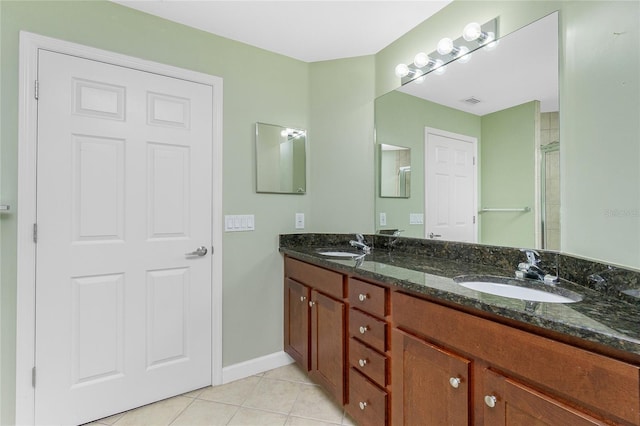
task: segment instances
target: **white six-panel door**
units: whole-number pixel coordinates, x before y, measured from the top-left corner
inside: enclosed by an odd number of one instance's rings
[[[426,214],[425,233],[425,238],[435,238],[452,241],[471,242],[477,242],[477,186],[475,157],[477,151],[475,138],[431,128],[425,128],[425,210]]]
[[[36,424],[78,424],[211,384],[211,226],[212,90],[210,86],[62,54],[40,50],[38,61],[39,97],[38,105],[37,204],[38,238],[36,272]],[[189,255],[203,246],[208,253]]]

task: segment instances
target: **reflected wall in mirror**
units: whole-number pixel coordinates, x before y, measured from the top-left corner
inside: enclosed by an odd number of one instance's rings
[[[411,193],[411,152],[410,148],[381,143],[378,150],[379,160],[379,175],[380,197],[393,198],[409,198]]]
[[[546,195],[553,198],[556,209],[545,209],[547,200],[542,198],[542,146],[559,141],[558,115],[558,14],[554,13],[502,38],[495,47],[478,49],[467,63],[451,62],[443,75],[429,73],[422,82],[414,81],[377,99],[375,106],[376,137],[378,142],[401,140],[413,151],[413,195],[410,201],[405,202],[376,198],[376,218],[383,212],[387,220],[386,227],[406,229],[406,236],[423,238],[442,234],[438,228],[430,229],[409,223],[410,214],[422,212],[426,216],[431,206],[425,205],[425,172],[424,168],[425,128],[430,127],[478,139],[478,211],[470,212],[478,222],[478,242],[493,245],[543,248],[543,209],[549,222],[553,220],[557,223],[548,229],[547,241],[553,241],[553,249],[559,249],[559,197],[550,189]],[[559,177],[559,162],[551,156],[546,162],[547,167],[557,167],[549,184],[557,184]]]
[[[256,192],[263,193],[305,194],[306,190],[306,130],[290,128],[281,126],[262,123],[256,123]]]

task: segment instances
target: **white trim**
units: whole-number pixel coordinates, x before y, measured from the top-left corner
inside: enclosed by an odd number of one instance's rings
[[[284,351],[280,351],[257,358],[232,365],[223,368],[223,383],[227,383],[254,375],[276,368],[288,365],[295,361],[288,355]]]
[[[478,210],[479,176],[478,141],[476,137],[456,133],[430,127],[425,127],[424,136],[424,163],[426,168],[428,157],[428,135],[433,135],[442,136],[447,138],[456,139],[471,143],[473,146],[473,154],[475,159],[474,166],[474,179],[473,212],[476,220],[473,226],[474,237],[473,244],[478,242],[479,217]],[[428,238],[428,230],[427,195],[427,173],[425,169],[424,176],[424,224],[424,238]]]
[[[35,424],[35,392],[32,386],[32,372],[35,356],[35,282],[36,252],[32,237],[32,227],[36,220],[37,103],[33,95],[34,83],[37,77],[38,50],[42,49],[107,63],[213,86],[213,139],[212,180],[212,240],[215,250],[212,261],[212,384],[222,384],[222,190],[222,163],[223,135],[222,130],[223,80],[219,77],[154,62],[21,31],[20,35],[19,68],[19,121],[18,150],[17,267],[17,325],[16,348],[16,424]]]

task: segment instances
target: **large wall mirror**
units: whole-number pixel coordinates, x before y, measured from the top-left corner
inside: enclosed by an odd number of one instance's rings
[[[472,52],[471,59],[463,63],[457,60],[449,64],[443,74],[431,73],[377,99],[375,104],[376,144],[391,144],[400,140],[412,151],[412,191],[410,199],[402,200],[377,197],[375,218],[386,217],[386,225],[381,226],[376,219],[376,229],[397,228],[406,230],[405,236],[428,238],[431,234],[449,240],[446,226],[462,219],[475,227],[475,236],[469,242],[507,246],[561,249],[560,234],[559,145],[558,62],[558,14],[554,13],[499,39],[498,43]],[[427,214],[433,206],[425,205],[425,193],[430,186],[425,181],[425,150],[427,135],[426,129],[438,129],[446,133],[477,140],[477,158],[469,159],[474,165],[474,202],[461,202],[459,207],[438,207],[438,215]],[[425,224],[409,224],[410,214],[424,213]],[[454,153],[453,163],[460,162],[462,157]]]
[[[306,130],[298,129],[263,123],[256,123],[256,191],[260,193],[273,193],[302,194],[306,193]]]

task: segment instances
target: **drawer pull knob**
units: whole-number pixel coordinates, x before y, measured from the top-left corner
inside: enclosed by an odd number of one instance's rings
[[[496,404],[497,400],[497,399],[495,396],[491,395],[487,395],[484,397],[484,401],[487,406],[491,408],[494,408]]]
[[[459,386],[461,382],[461,379],[456,377],[451,377],[449,380],[449,382],[452,387],[457,389]]]
[[[361,326],[359,327],[359,331],[361,334],[365,334],[369,329],[369,327],[367,326]]]
[[[360,366],[361,367],[365,367],[366,364],[367,366],[368,360],[366,359],[360,359],[358,362]]]
[[[361,401],[360,403],[359,401],[359,406],[361,410],[366,410],[364,409],[368,406],[367,402],[365,402]]]
[[[316,302],[312,301],[310,301],[308,302],[309,306],[309,307],[313,307],[314,306]]]
[[[300,301],[303,302],[307,299],[306,298],[305,296],[300,296]]]
[[[369,297],[369,295],[367,294],[359,294],[358,299],[362,302],[366,301]]]

